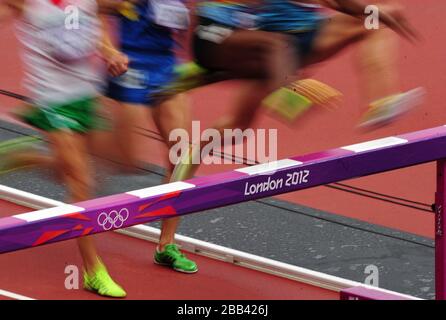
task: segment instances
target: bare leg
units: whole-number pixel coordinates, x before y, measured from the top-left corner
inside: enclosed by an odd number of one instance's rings
[[[137,152],[134,129],[134,126],[140,116],[139,108],[147,108],[147,106],[127,103],[119,103],[114,110],[113,122],[114,128],[113,133],[102,136],[100,140],[92,142],[94,144],[100,142],[102,146],[93,147],[98,155],[109,157],[125,165],[119,169],[132,170],[137,164]],[[164,102],[152,110],[152,114],[157,128],[166,144],[169,149],[175,143],[169,141],[169,136],[171,131],[178,128],[182,128],[188,130],[191,122],[190,117],[189,107],[186,95],[182,94],[174,97]],[[180,218],[174,218],[163,221],[162,232],[160,239],[160,249],[162,250],[166,244],[174,243],[174,237]],[[174,165],[167,160],[167,173],[164,182],[169,182],[171,173]],[[114,149],[118,152],[109,152]],[[108,153],[104,154],[105,149]]]
[[[48,134],[51,142],[57,165],[63,177],[68,189],[70,202],[74,202],[83,201],[91,198],[93,193],[93,173],[88,164],[87,143],[85,136],[67,131],[60,131]],[[104,265],[97,252],[94,240],[92,236],[85,236],[77,239],[78,248],[82,257],[85,271],[84,276],[84,287],[97,293],[104,296],[119,297],[125,297],[126,293],[119,285],[117,285],[109,275]]]
[[[364,21],[347,15],[338,13],[332,16],[324,25],[317,36],[311,56],[304,64],[308,65],[329,59],[347,47],[352,44],[359,43],[359,46],[355,54],[357,61],[358,71],[357,73],[360,78],[360,82],[363,86],[364,95],[367,104],[378,99],[398,92],[398,71],[396,65],[397,50],[396,35],[390,30],[382,26],[377,30],[367,30],[364,25]],[[389,7],[386,3],[384,6]]]
[[[156,125],[168,148],[170,149],[175,142],[169,141],[170,132],[175,129],[183,129],[189,132],[191,123],[188,97],[184,94],[180,94],[164,102],[158,106],[153,111],[153,117]],[[159,243],[159,251],[163,251],[165,246],[168,244],[172,244],[176,241],[174,238],[181,218],[172,218],[170,219],[163,220],[161,229],[161,233]],[[167,158],[167,172],[165,180],[166,183],[170,181],[170,177],[174,166]]]
[[[371,102],[396,93],[399,91],[399,80],[397,67],[397,43],[396,36],[390,29],[382,29],[382,32],[375,32],[368,36],[367,41],[363,41],[356,52],[356,58],[358,69],[357,75],[361,78],[359,82],[363,87],[363,95],[367,103]]]
[[[289,44],[287,37],[280,37],[276,34],[261,32],[240,31],[234,33],[221,44],[217,48],[215,52],[210,52],[214,57],[214,67],[220,68],[228,71],[236,77],[246,80],[247,85],[240,91],[238,98],[235,102],[234,109],[232,115],[219,119],[213,127],[219,131],[229,128],[239,128],[243,130],[250,126],[253,121],[257,111],[264,98],[277,89],[286,84],[292,81],[293,72],[298,68],[295,52]],[[240,63],[234,63],[235,60]]]
[[[114,129],[113,136],[118,146],[119,153],[119,157],[123,163],[131,169],[137,167],[137,155],[134,129],[135,123],[137,123],[139,108],[144,107],[140,105],[127,103],[119,103],[119,107],[115,109],[114,118]]]
[[[222,70],[230,74],[231,78],[244,80],[245,84],[239,92],[231,113],[217,120],[211,127],[219,131],[223,138],[225,129],[239,129],[244,130],[251,126],[259,108],[266,97],[280,87],[293,81],[298,66],[297,55],[287,36],[274,33],[259,31],[238,30],[233,32],[221,43],[204,42],[202,46],[207,55],[202,55],[200,63],[207,68]],[[200,165],[194,161],[190,163],[190,157],[176,167],[176,174],[183,179],[192,177]],[[207,142],[194,141],[195,148],[191,153],[195,159],[196,150],[200,150]],[[198,32],[195,41],[200,41]]]
[[[134,172],[137,166],[138,162],[136,143],[135,123],[140,116],[140,112],[141,108],[145,108],[145,106],[137,104],[124,103],[115,101],[112,105],[108,103],[108,99],[104,99],[104,103],[111,111],[111,123],[113,127],[111,131],[103,131],[93,132],[88,135],[88,145],[91,153],[94,155],[104,159],[111,160],[115,169],[120,172]]]
[[[82,136],[68,132],[59,132],[49,134],[57,163],[69,191],[69,202],[75,202],[84,201],[92,197],[92,173],[87,164],[87,156],[86,144]],[[91,273],[97,264],[98,260],[98,256],[94,242],[93,237],[83,237],[77,239],[78,246],[87,272]]]

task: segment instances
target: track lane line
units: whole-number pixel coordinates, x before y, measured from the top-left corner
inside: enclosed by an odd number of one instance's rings
[[[15,300],[37,300],[33,298],[32,298],[19,294],[4,290],[0,289],[0,296],[2,296],[14,299]]]

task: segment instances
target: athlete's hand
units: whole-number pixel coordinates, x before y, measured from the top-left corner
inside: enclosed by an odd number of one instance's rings
[[[415,42],[421,38],[415,29],[409,22],[403,13],[402,8],[393,6],[390,8],[384,6],[380,8],[379,16],[380,14],[380,20],[390,28],[396,32],[403,37],[412,42]]]
[[[115,49],[111,49],[107,54],[105,58],[106,63],[109,74],[115,77],[119,76],[123,74],[128,71],[129,60],[127,56],[121,52]]]

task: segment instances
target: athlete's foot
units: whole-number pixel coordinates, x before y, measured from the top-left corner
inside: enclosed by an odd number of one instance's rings
[[[198,270],[197,264],[193,261],[187,258],[179,249],[177,245],[173,244],[169,244],[164,247],[164,250],[160,252],[157,247],[154,257],[154,262],[157,264],[166,266],[170,267],[179,272],[188,273],[196,273]]]
[[[283,118],[289,122],[291,122],[295,120],[307,110],[314,105],[310,100],[303,96],[294,92],[293,90],[284,87],[274,92],[270,95],[263,101],[263,105],[271,111]]]
[[[364,114],[358,126],[361,129],[373,129],[391,123],[412,109],[422,104],[425,94],[425,90],[422,88],[416,88],[416,89],[386,97],[372,103]]]
[[[228,75],[223,72],[218,72],[206,70],[194,62],[188,62],[175,66],[174,71],[174,80],[167,85],[163,87],[156,93],[150,95],[158,100],[163,100],[178,94],[201,87],[202,86],[225,80],[231,79]]]
[[[314,106],[321,106],[327,109],[332,109],[336,108],[341,100],[342,94],[338,91],[319,81],[312,79],[304,79],[293,82],[287,86],[279,89],[271,94],[263,101],[263,105],[271,111],[289,122],[293,122],[302,115],[309,109]]]
[[[180,93],[188,91],[196,88],[206,84],[207,80],[208,71],[202,68],[194,62],[189,62],[175,66],[174,71],[174,80],[167,85],[163,87],[156,93],[152,95],[157,99],[162,100]]]
[[[99,262],[92,274],[84,272],[84,287],[85,289],[96,293],[102,296],[117,298],[122,298],[126,296],[126,292],[111,278],[105,266],[100,262]]]

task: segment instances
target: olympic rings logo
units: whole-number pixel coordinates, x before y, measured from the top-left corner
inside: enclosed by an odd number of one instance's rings
[[[123,208],[118,212],[117,210],[113,210],[109,213],[103,212],[99,215],[97,221],[98,225],[102,227],[105,231],[111,230],[113,228],[121,228],[124,224],[124,223],[129,217],[129,210],[125,208]]]

